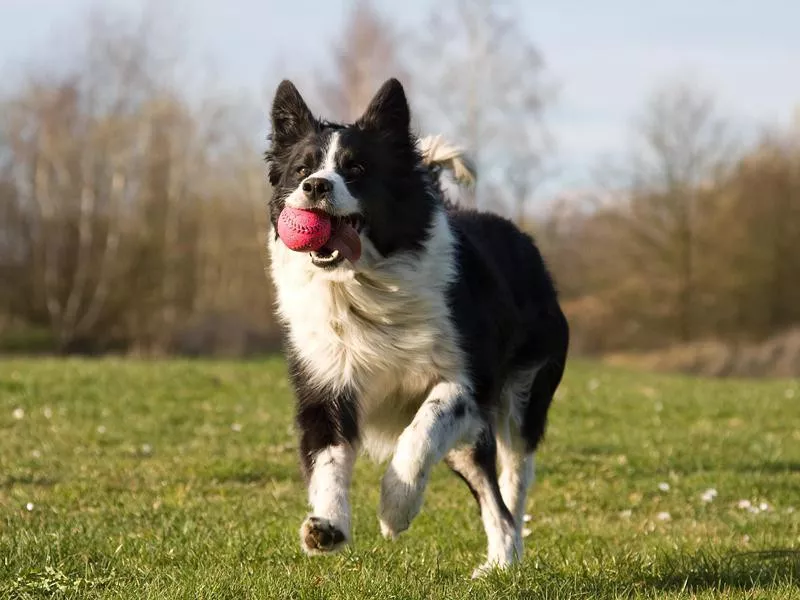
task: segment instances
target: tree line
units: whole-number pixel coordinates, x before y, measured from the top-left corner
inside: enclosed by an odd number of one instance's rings
[[[743,342],[761,340],[795,327],[800,321],[800,192],[800,129],[765,130],[759,140],[744,142],[716,110],[712,97],[685,83],[666,86],[643,105],[629,159],[600,169],[593,190],[577,198],[544,198],[539,190],[558,160],[546,124],[547,106],[557,101],[544,58],[522,29],[513,3],[484,0],[449,0],[433,5],[425,27],[401,32],[367,0],[353,2],[344,30],[331,49],[329,62],[290,73],[269,73],[271,81],[292,75],[319,112],[341,120],[357,115],[385,77],[400,75],[409,90],[419,131],[442,132],[471,150],[481,182],[464,202],[509,215],[536,236],[552,269],[573,326],[576,350],[591,353],[651,349],[703,339]],[[255,101],[235,102],[220,94],[189,93],[157,51],[164,43],[145,23],[94,13],[87,18],[74,61],[61,70],[34,68],[0,93],[0,350],[250,355],[278,348],[271,283],[265,273],[268,188],[260,158],[266,132],[266,105]]]
[[[640,142],[633,150],[632,158],[614,174],[616,185],[602,189],[580,203],[557,203],[534,228],[541,236],[567,302],[569,315],[578,333],[578,347],[588,353],[649,350],[710,340],[732,344],[756,344],[800,327],[800,205],[800,122],[783,130],[765,128],[752,143],[736,142],[730,126],[718,116],[711,97],[685,85],[673,85],[655,94],[638,129]]]
[[[153,30],[137,22],[115,20],[94,13],[85,25],[85,45],[79,49],[74,65],[60,73],[34,71],[4,97],[0,111],[0,240],[0,331],[5,330],[6,345],[39,346],[46,350],[92,352],[115,350],[147,354],[171,352],[204,353],[210,349],[240,354],[272,334],[271,297],[259,248],[263,248],[266,190],[258,153],[253,148],[247,121],[236,105],[217,100],[188,98],[165,73],[169,71],[159,60]]]

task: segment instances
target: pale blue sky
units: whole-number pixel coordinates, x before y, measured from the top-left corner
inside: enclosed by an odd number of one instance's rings
[[[544,55],[551,76],[561,90],[547,120],[558,145],[558,160],[564,169],[552,189],[571,189],[585,185],[591,168],[602,155],[617,156],[628,144],[630,123],[650,92],[665,81],[689,77],[716,95],[721,111],[748,132],[760,124],[788,124],[800,105],[800,0],[533,0],[524,5],[523,24]],[[345,16],[349,2],[342,0],[175,0],[169,10],[179,38],[189,48],[193,64],[213,64],[218,86],[251,94],[256,101],[264,97],[264,87],[284,75],[295,76],[321,63]],[[0,0],[0,74],[17,69],[23,60],[40,52],[67,23],[76,21],[92,0]],[[400,2],[375,2],[402,28],[414,27],[429,12],[430,0],[404,0]],[[106,0],[102,3],[140,10],[147,0]],[[276,72],[275,66],[282,64],[286,71]],[[59,35],[60,43],[70,43]]]

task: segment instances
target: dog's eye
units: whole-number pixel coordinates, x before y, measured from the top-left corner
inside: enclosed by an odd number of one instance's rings
[[[364,171],[364,167],[359,164],[352,163],[345,166],[344,171],[348,179],[352,179],[357,178],[363,175]]]
[[[304,166],[300,166],[295,169],[295,171],[296,175],[301,178],[305,178],[309,176],[310,174],[310,170],[308,167]]]

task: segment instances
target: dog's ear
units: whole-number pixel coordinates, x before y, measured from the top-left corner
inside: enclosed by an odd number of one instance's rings
[[[316,127],[316,121],[299,92],[292,82],[284,79],[279,85],[276,91],[271,111],[272,131],[272,143],[280,146],[292,144]]]
[[[410,111],[402,84],[396,78],[391,78],[384,83],[371,101],[365,112],[357,121],[356,125],[363,128],[394,131],[407,134],[410,126]]]

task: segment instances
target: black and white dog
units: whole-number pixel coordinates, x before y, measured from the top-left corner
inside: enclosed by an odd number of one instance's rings
[[[544,432],[547,411],[564,369],[568,343],[568,325],[559,306],[553,282],[533,241],[507,220],[494,215],[458,209],[445,200],[439,179],[441,167],[468,165],[448,146],[418,139],[411,133],[409,107],[400,82],[387,80],[355,124],[339,124],[315,119],[293,84],[286,80],[278,87],[272,109],[271,145],[266,155],[273,194],[269,211],[275,235],[270,235],[271,269],[277,292],[277,312],[286,329],[290,378],[296,393],[301,463],[307,479],[311,512],[300,528],[301,547],[309,554],[333,552],[350,539],[351,520],[348,493],[357,452],[361,449],[380,461],[392,457],[382,482],[378,515],[383,536],[393,538],[408,528],[421,506],[431,468],[443,459],[467,484],[477,500],[488,541],[488,558],[474,575],[515,562],[522,556],[521,531],[527,492],[534,476],[534,452]],[[334,221],[331,240],[316,253],[291,252],[277,236],[277,220],[284,206],[325,211]]]

